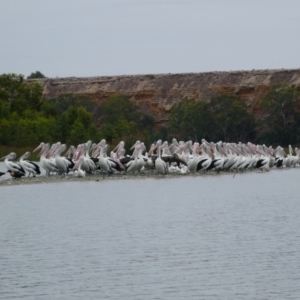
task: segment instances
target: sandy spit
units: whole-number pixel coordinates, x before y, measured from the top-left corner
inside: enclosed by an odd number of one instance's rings
[[[97,182],[107,180],[113,180],[140,179],[153,178],[157,179],[172,178],[176,178],[186,176],[207,176],[199,173],[193,174],[165,174],[165,175],[150,173],[144,173],[139,175],[135,174],[116,174],[110,175],[96,174],[88,175],[83,178],[78,178],[73,176],[73,174],[67,175],[55,175],[47,176],[43,175],[34,177],[23,177],[19,179],[15,179],[11,178],[0,180],[0,186],[11,186],[29,184],[42,184],[68,182],[74,182],[93,181]],[[209,176],[218,176],[220,175],[214,174],[209,174]]]

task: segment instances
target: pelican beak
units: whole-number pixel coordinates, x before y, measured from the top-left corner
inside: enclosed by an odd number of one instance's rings
[[[123,149],[117,149],[117,153],[116,151],[117,157],[120,157],[122,154],[121,150]]]
[[[134,149],[136,145],[140,144],[140,141],[136,141],[136,142],[130,149],[130,150]]]
[[[67,152],[66,152],[64,156],[67,157],[71,152],[71,148],[69,148]]]
[[[38,147],[33,150],[33,152],[38,151],[36,150],[42,149],[43,145],[41,143]]]
[[[148,153],[148,156],[151,157],[152,156],[154,151],[157,149],[157,145],[156,145],[152,147],[151,148]]]
[[[119,165],[122,170],[126,169],[125,168],[121,162],[120,163],[119,159],[116,159],[117,164]]]
[[[78,169],[79,161],[80,160],[77,160],[72,170],[77,170]]]
[[[121,145],[121,142],[111,151],[116,152],[119,150],[119,149]]]

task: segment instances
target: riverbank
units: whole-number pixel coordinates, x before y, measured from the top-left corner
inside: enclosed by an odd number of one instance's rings
[[[277,172],[282,172],[290,170],[288,169],[272,169],[272,170],[265,172],[255,170],[251,170],[244,172],[221,172],[218,174],[214,172],[204,173],[193,173],[183,174],[171,173],[163,175],[164,174],[157,174],[152,172],[137,174],[123,174],[121,173],[109,175],[105,174],[97,174],[87,175],[86,177],[82,178],[75,177],[73,174],[65,175],[54,175],[48,176],[44,175],[33,177],[25,177],[14,179],[9,177],[1,178],[0,182],[0,186],[14,186],[18,185],[39,184],[57,183],[72,182],[88,182],[86,181],[97,182],[111,180],[143,179],[151,178],[154,179],[169,179],[183,177],[200,177],[204,178],[211,177],[217,177],[230,176],[233,178],[240,175],[254,174],[258,174],[263,175],[268,173]]]
[[[178,174],[164,174],[166,175],[151,173],[143,173],[139,174],[115,174],[111,175],[101,174],[97,174],[87,175],[86,177],[82,178],[75,177],[73,174],[67,175],[57,175],[45,176],[45,175],[34,177],[23,177],[18,179],[8,178],[10,177],[0,180],[0,187],[3,186],[19,185],[28,184],[54,183],[71,182],[76,182],[93,181],[95,182],[107,180],[117,180],[124,179],[122,180],[131,179],[138,179],[155,178],[159,179],[168,178],[176,178],[186,176],[214,176],[214,174],[210,174],[204,175],[199,173],[193,174],[184,174],[186,175]]]

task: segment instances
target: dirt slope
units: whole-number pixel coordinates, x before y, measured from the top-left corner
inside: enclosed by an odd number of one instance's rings
[[[48,97],[55,97],[61,94],[68,93],[82,94],[90,97],[95,101],[100,103],[112,94],[121,94],[128,95],[140,108],[144,112],[152,114],[155,118],[157,125],[164,124],[168,119],[168,113],[174,104],[185,97],[194,101],[208,101],[214,96],[222,94],[238,95],[246,102],[250,112],[257,113],[258,107],[262,97],[269,91],[271,85],[279,82],[283,82],[296,87],[300,90],[300,69],[295,69],[287,70],[283,69],[281,70],[262,70],[222,72],[191,73],[177,74],[133,75],[78,78],[74,77],[68,78],[57,78],[35,79],[28,81],[38,81],[43,87],[44,95]]]

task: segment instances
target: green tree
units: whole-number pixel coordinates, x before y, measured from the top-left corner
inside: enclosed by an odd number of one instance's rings
[[[173,107],[170,114],[170,124],[171,130],[173,135],[181,139],[191,139],[197,141],[201,140],[201,138],[207,138],[210,134],[211,123],[211,119],[209,118],[208,105],[206,102],[201,101],[195,102],[187,99],[183,99],[175,105]]]
[[[8,119],[10,115],[10,112],[9,108],[5,105],[4,101],[0,100],[0,119],[4,118]]]
[[[67,143],[76,144],[81,143],[84,141],[91,139],[97,140],[100,134],[92,120],[92,115],[83,107],[78,107],[70,106],[67,110],[62,116],[60,122],[60,126],[61,130],[60,131],[63,137],[63,140],[67,141]]]
[[[12,134],[11,130],[12,130],[11,122],[8,120],[4,118],[0,118],[0,129],[1,127],[0,134],[0,144],[3,145],[9,145],[10,142],[12,138]]]
[[[235,96],[221,95],[220,96],[214,97],[209,104],[208,110],[212,123],[212,136],[214,140],[220,139],[224,141],[239,141],[246,142],[250,137],[254,138],[255,128],[255,122],[253,117],[247,112],[247,108],[245,102]]]
[[[22,114],[25,110],[29,109],[29,106],[27,100],[23,98],[15,98],[11,103],[10,107],[10,111],[12,112],[16,112],[20,115],[22,115]]]
[[[35,71],[37,72],[32,72],[28,77],[27,75],[27,79],[43,78],[46,78],[46,76],[39,71]]]
[[[57,104],[52,101],[50,101],[47,99],[42,103],[41,108],[41,114],[46,117],[58,117],[59,113],[59,109]]]
[[[111,95],[107,100],[103,102],[99,109],[100,118],[102,124],[112,124],[112,125],[116,124],[121,120],[125,120],[129,122],[135,122],[140,128],[147,129],[152,129],[154,122],[154,118],[147,114],[143,113],[139,110],[137,105],[133,102],[132,102],[128,96],[120,95]]]
[[[80,106],[84,107],[87,112],[91,113],[94,121],[96,121],[99,116],[98,107],[97,103],[94,101],[89,97],[85,95],[76,94],[70,93],[66,93],[68,94],[62,94],[57,97],[58,98],[49,99],[50,102],[57,105],[58,110],[60,114],[64,113],[70,106],[75,107],[80,107]]]
[[[70,132],[67,141],[68,144],[72,144],[76,145],[79,143],[81,143],[90,139],[90,136],[84,125],[80,122],[77,118],[70,128]]]
[[[63,114],[65,118],[66,124],[67,126],[71,126],[73,123],[74,125],[74,123],[77,118],[77,108],[73,106],[70,106],[64,114]]]
[[[300,100],[300,95],[296,88],[289,86],[284,83],[279,83],[271,86],[271,89],[261,101],[261,107],[265,117],[262,121],[262,123],[264,130],[260,138],[261,142],[267,141],[271,143],[277,143],[285,146],[291,143],[299,142],[300,133],[299,124],[300,114],[299,116]]]
[[[24,79],[22,75],[10,74],[4,74],[0,76],[0,101],[2,100],[7,106],[11,107],[12,111],[16,111],[20,113],[27,108],[35,110],[40,110],[42,102],[42,87],[37,83],[29,83],[24,82]]]
[[[295,114],[299,107],[299,93],[295,87],[291,87],[284,83],[281,83],[273,85],[267,95],[262,99],[261,106],[267,114],[266,122],[266,126],[272,127],[276,126],[286,127],[295,122]]]
[[[101,120],[103,124],[107,124],[108,123],[113,125],[115,124],[121,119],[129,121],[135,121],[139,118],[138,110],[137,106],[126,96],[112,95],[114,96],[111,96],[105,101],[103,103],[100,107],[100,110]]]
[[[88,139],[97,139],[100,135],[99,131],[93,121],[93,112],[96,106],[94,102],[89,98],[85,96],[69,94],[53,100],[48,100],[43,98],[41,85],[36,82],[28,82],[24,81],[23,76],[14,74],[4,74],[0,76],[0,123],[1,127],[0,142],[2,145],[19,146],[30,146],[35,145],[41,141],[54,142],[59,141],[68,142],[66,141],[79,142]],[[66,101],[63,100],[65,96]]]
[[[30,109],[40,111],[41,106],[43,102],[43,91],[42,87],[39,83],[33,82],[32,83],[24,84],[23,89],[23,96],[26,100]]]
[[[77,108],[77,120],[78,120],[87,128],[89,128],[92,123],[92,118],[91,114],[87,112],[85,108],[80,106],[80,107]]]
[[[13,100],[17,98],[23,97],[22,92],[23,94],[23,90],[24,80],[23,75],[9,74],[4,74],[0,75],[0,100],[4,101],[6,105],[10,105]]]
[[[116,139],[122,139],[127,141],[126,143],[131,143],[135,140],[142,136],[144,137],[153,135],[154,131],[153,132],[154,119],[152,116],[142,113],[134,103],[130,100],[128,96],[117,95],[113,95],[103,102],[99,109],[101,129],[101,134],[105,137],[109,143]]]

